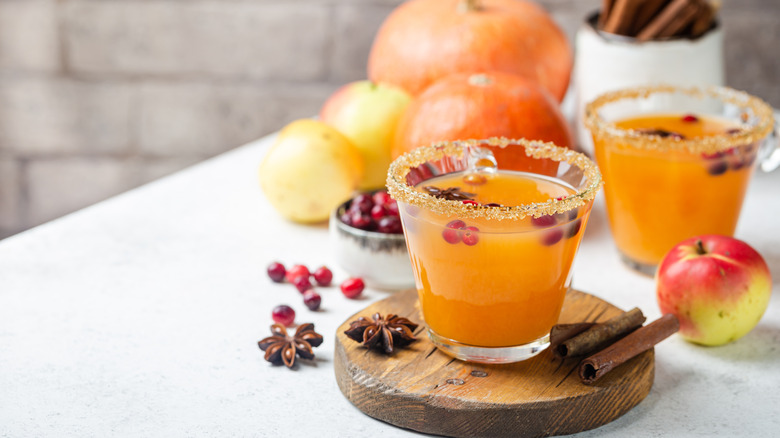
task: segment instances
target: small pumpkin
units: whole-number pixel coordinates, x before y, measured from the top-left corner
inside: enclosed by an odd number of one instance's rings
[[[522,138],[552,142],[559,146],[571,148],[574,144],[569,126],[553,97],[534,82],[516,75],[500,72],[451,75],[436,82],[411,102],[404,113],[397,128],[392,151],[393,158],[418,147],[441,141],[481,139],[492,137]],[[531,160],[525,156],[523,148],[494,149],[494,155],[503,169],[525,169]]]
[[[573,62],[571,47],[565,35],[547,12],[534,2],[521,0],[412,0],[402,4],[391,13],[381,26],[371,48],[368,64],[368,77],[375,82],[386,82],[400,87],[413,95],[417,95],[439,78],[454,73],[472,73],[488,71],[505,71],[536,81],[560,102],[567,91]]]

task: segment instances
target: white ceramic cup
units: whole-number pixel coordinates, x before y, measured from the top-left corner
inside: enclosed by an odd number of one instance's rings
[[[593,13],[578,30],[575,40],[575,65],[574,69],[575,107],[574,121],[579,145],[582,150],[592,154],[593,146],[590,134],[583,124],[583,114],[585,105],[605,92],[638,86],[663,84],[687,87],[721,86],[725,84],[725,74],[723,50],[723,33],[719,25],[715,25],[711,30],[696,39],[676,38],[655,41],[639,42],[634,38],[611,34],[596,30],[597,13]]]

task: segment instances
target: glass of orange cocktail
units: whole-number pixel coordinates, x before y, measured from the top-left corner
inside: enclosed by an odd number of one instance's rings
[[[612,234],[623,261],[638,271],[652,275],[663,256],[675,245],[684,239],[703,234],[733,235],[747,186],[755,167],[756,157],[762,153],[762,142],[772,130],[773,120],[771,108],[759,99],[738,91],[722,87],[691,89],[666,86],[656,86],[622,90],[601,95],[586,107],[586,125],[593,135],[596,159],[604,176],[606,204]]]
[[[585,228],[594,198],[601,185],[601,176],[595,164],[584,155],[552,144],[522,140],[490,139],[449,142],[419,148],[396,159],[391,165],[387,181],[389,192],[398,202],[422,312],[432,342],[443,351],[462,360],[491,363],[515,362],[532,357],[549,345],[549,330],[557,322],[571,279],[571,267]],[[513,159],[512,170],[504,170],[491,151],[509,147],[527,157],[521,169]]]

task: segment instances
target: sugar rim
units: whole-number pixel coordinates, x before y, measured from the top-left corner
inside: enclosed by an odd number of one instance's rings
[[[596,164],[584,154],[549,143],[524,139],[511,139],[499,137],[480,140],[464,140],[435,143],[429,146],[420,147],[397,158],[390,165],[386,182],[389,194],[397,201],[412,205],[444,215],[465,218],[483,218],[495,220],[510,220],[521,219],[527,216],[537,217],[562,213],[583,206],[592,201],[603,184],[601,174]],[[462,158],[466,148],[486,145],[504,148],[510,145],[523,146],[527,156],[537,159],[545,158],[559,162],[564,161],[581,169],[585,178],[584,187],[573,194],[561,199],[550,199],[545,202],[524,204],[519,206],[488,207],[483,205],[465,204],[460,201],[437,198],[429,194],[418,191],[406,183],[406,177],[410,170],[426,162],[439,159],[445,156],[453,156]]]
[[[730,88],[714,86],[703,88],[688,88],[665,85],[630,88],[604,93],[586,105],[584,124],[596,138],[604,138],[619,139],[622,143],[638,148],[665,151],[688,151],[694,153],[717,153],[736,147],[761,141],[772,131],[774,123],[772,108],[764,101],[747,93]],[[741,125],[742,130],[737,133],[687,139],[683,139],[644,134],[635,130],[618,128],[614,123],[603,120],[598,114],[598,110],[607,104],[626,99],[646,98],[655,93],[678,93],[697,98],[712,97],[739,107],[752,109],[759,122],[754,126]]]

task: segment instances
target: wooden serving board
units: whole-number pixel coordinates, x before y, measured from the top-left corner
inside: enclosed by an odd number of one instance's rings
[[[592,386],[583,385],[578,378],[578,359],[559,359],[548,349],[531,359],[514,364],[494,365],[468,363],[453,359],[436,349],[428,339],[424,323],[414,332],[419,340],[389,356],[369,349],[343,335],[349,323],[360,316],[371,317],[376,311],[383,315],[393,313],[410,318],[413,322],[422,323],[416,290],[407,290],[375,303],[345,321],[337,330],[334,364],[338,385],[345,396],[359,409],[370,416],[397,426],[431,434],[461,437],[477,437],[521,436],[534,437],[568,434],[596,428],[618,418],[644,399],[652,387],[654,375],[654,351],[649,350],[612,371]],[[592,295],[573,290],[567,294],[559,322],[568,323],[587,321],[600,322],[619,314],[621,310]]]

